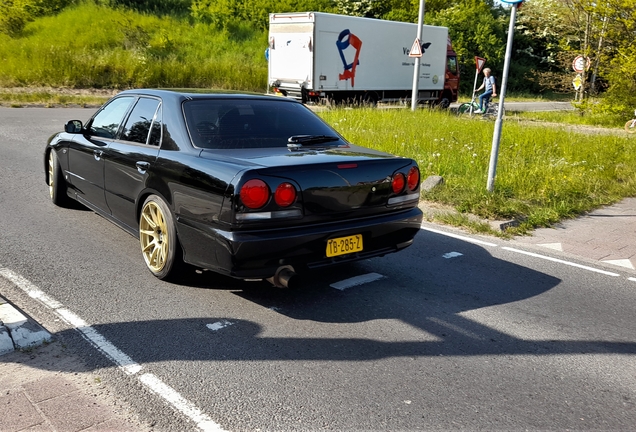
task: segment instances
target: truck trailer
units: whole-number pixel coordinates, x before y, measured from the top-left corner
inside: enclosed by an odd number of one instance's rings
[[[411,100],[415,61],[420,61],[420,69],[418,91],[418,103],[429,103],[446,107],[457,100],[459,81],[459,71],[456,57],[446,27],[423,25],[420,46],[421,58],[408,56],[412,48],[416,48],[417,24],[316,12],[278,13],[269,15],[268,84],[273,92],[300,100],[304,103],[348,103],[374,105],[378,102],[406,102]]]

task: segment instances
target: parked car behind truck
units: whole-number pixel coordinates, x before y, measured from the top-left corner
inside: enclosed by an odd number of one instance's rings
[[[421,45],[422,58],[408,56],[417,36],[417,24],[314,12],[270,14],[268,83],[274,92],[306,102],[345,102],[372,104],[379,102],[393,102],[410,100],[412,96],[414,61],[420,60],[418,102],[437,104],[445,107],[457,100],[459,77],[456,57],[446,27],[423,26]]]

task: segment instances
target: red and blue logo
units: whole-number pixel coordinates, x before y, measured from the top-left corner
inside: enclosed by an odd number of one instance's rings
[[[362,42],[358,37],[351,33],[349,29],[345,29],[340,33],[336,42],[342,62],[343,62],[344,70],[342,74],[339,74],[339,80],[346,80],[351,79],[351,86],[354,87],[355,83],[354,84],[355,79],[356,69],[359,64],[359,56],[362,44]],[[354,48],[355,52],[353,60],[351,63],[347,63],[344,51],[348,49],[350,46]]]

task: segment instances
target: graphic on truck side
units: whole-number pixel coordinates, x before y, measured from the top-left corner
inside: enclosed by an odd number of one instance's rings
[[[351,33],[349,29],[345,29],[340,33],[336,42],[336,45],[339,51],[340,56],[343,63],[344,69],[343,73],[339,75],[339,81],[351,79],[351,87],[354,87],[355,83],[354,84],[356,69],[359,64],[359,56],[362,44],[362,42],[358,37]],[[351,45],[355,50],[354,60],[350,63],[347,63],[344,52]]]

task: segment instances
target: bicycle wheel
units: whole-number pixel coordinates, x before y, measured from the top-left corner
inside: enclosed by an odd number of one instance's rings
[[[636,119],[632,119],[632,120],[627,121],[625,125],[625,130],[629,133],[631,134],[636,133]]]
[[[499,105],[497,104],[491,103],[488,108],[484,116],[487,117],[497,118],[499,110]],[[505,108],[502,107],[502,119],[505,115]]]
[[[470,114],[471,112],[471,105],[472,107],[472,113],[476,113],[474,112],[479,108],[477,104],[472,103],[468,102],[470,103],[464,103],[459,106],[457,110],[458,114],[461,115],[466,114]]]

